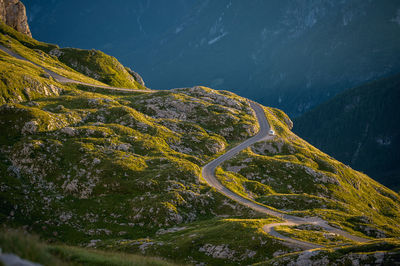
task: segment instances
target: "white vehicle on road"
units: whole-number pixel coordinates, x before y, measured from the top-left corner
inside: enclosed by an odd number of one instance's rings
[[[214,187],[215,189],[231,199],[258,212],[278,217],[285,221],[284,222],[268,224],[263,226],[264,232],[281,239],[281,240],[299,245],[304,248],[309,249],[313,249],[321,247],[320,245],[305,242],[287,237],[280,234],[273,228],[280,225],[293,225],[308,224],[312,223],[322,227],[329,232],[337,234],[358,242],[366,242],[370,240],[358,236],[354,236],[347,232],[329,225],[328,222],[319,218],[312,217],[306,218],[295,216],[293,216],[275,209],[270,209],[270,207],[255,202],[240,195],[221,184],[215,175],[216,168],[226,161],[232,158],[243,150],[256,143],[265,139],[269,135],[275,135],[275,132],[269,126],[269,124],[262,107],[258,104],[250,102],[251,108],[255,111],[256,117],[259,123],[260,127],[259,133],[234,147],[207,164],[202,169],[202,176],[210,186]]]

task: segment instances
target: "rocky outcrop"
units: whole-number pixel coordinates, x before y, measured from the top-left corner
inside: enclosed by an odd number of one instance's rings
[[[24,4],[18,0],[0,0],[0,19],[8,25],[18,31],[31,37],[32,37],[27,20],[26,11]]]
[[[135,80],[136,81],[140,84],[144,86],[145,86],[145,84],[143,78],[136,72],[135,72],[128,67],[125,67],[125,68],[127,71]]]

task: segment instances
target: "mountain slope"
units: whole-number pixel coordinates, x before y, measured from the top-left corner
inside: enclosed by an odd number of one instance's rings
[[[295,132],[323,150],[349,165],[368,174],[378,181],[396,190],[400,190],[400,151],[400,136],[399,132],[400,114],[400,109],[398,105],[398,99],[400,99],[400,74],[387,78],[368,83],[362,86],[348,90],[295,120]]]
[[[26,232],[7,229],[3,228],[0,232],[0,245],[2,248],[2,254],[0,254],[0,263],[2,262],[6,265],[12,263],[15,265],[38,265],[36,264],[21,263],[8,255],[13,254],[31,262],[40,263],[40,265],[107,265],[111,266],[132,265],[175,265],[164,260],[156,258],[150,258],[142,256],[122,254],[118,253],[104,252],[76,247],[71,247],[63,245],[52,245],[39,240],[38,236],[26,234]]]
[[[54,80],[42,69],[38,65],[45,67],[55,73],[74,80],[92,84],[117,86],[135,89],[147,89],[138,75],[135,80],[131,70],[127,70],[114,58],[98,51],[90,51],[67,48],[60,48],[56,45],[39,42],[14,30],[0,21],[0,45],[10,49],[33,62],[37,65],[22,61],[13,59],[8,55],[1,51],[4,64],[2,72],[7,72],[0,83],[0,103],[5,103],[11,101],[19,102],[24,100],[35,99],[37,95],[42,95],[58,94],[61,89]],[[60,60],[53,54],[63,57]],[[13,61],[12,68],[8,64]],[[88,71],[90,75],[86,76],[80,73],[88,74]]]
[[[41,39],[62,41],[77,47],[96,47],[114,55],[126,65],[135,63],[135,67],[148,81],[149,87],[165,89],[186,86],[202,85],[229,90],[267,105],[274,106],[282,109],[292,116],[297,116],[347,88],[357,86],[367,81],[400,72],[400,3],[396,0],[371,1],[357,0],[335,1],[330,0],[284,1],[247,1],[231,0],[190,2],[186,6],[180,1],[166,4],[158,0],[143,1],[139,0],[128,3],[102,1],[98,6],[90,2],[78,3],[84,11],[74,14],[74,22],[81,26],[75,31],[69,31],[71,12],[64,12],[75,5],[65,2],[34,1],[26,4],[32,15],[32,29]],[[96,16],[105,13],[109,20],[97,21]],[[98,27],[86,26],[91,18]],[[168,10],[172,15],[167,15],[159,10]],[[58,19],[67,14],[64,20]],[[47,26],[50,19],[52,26]]]
[[[86,50],[71,48],[63,48],[59,49],[55,48],[49,52],[50,55],[54,55],[62,62],[81,73],[113,87],[119,87],[137,89],[145,89],[143,79],[136,73],[120,64],[116,58],[107,55],[100,51],[94,50]]]
[[[386,217],[394,217],[399,208],[398,204],[399,196],[363,174],[352,169],[320,151],[292,133],[284,122],[287,118],[284,113],[276,109],[266,109],[266,114],[272,128],[277,132],[277,136],[272,140],[256,143],[253,148],[242,152],[237,157],[226,162],[217,172],[222,183],[233,191],[253,200],[278,209],[283,209],[296,215],[312,216],[316,215],[338,223],[345,227],[349,226],[362,231],[367,235],[376,236],[380,235],[382,231],[364,227],[363,222],[370,221],[376,226],[385,220],[383,225],[387,229],[397,231],[394,219],[391,223]],[[380,205],[379,211],[374,210],[374,206]],[[388,202],[386,197],[391,198]]]
[[[263,231],[266,225],[279,223],[282,219],[256,212],[224,196],[205,183],[201,176],[202,166],[258,132],[258,121],[248,100],[228,91],[217,91],[202,86],[164,91],[123,91],[64,83],[56,83],[62,90],[56,95],[39,95],[33,100],[8,101],[0,107],[0,200],[2,204],[0,222],[6,226],[23,228],[37,233],[45,239],[66,244],[158,256],[182,263],[205,263],[213,265],[261,263],[278,255],[287,255],[302,249]],[[318,216],[353,235],[383,243],[390,241],[395,248],[400,245],[396,239],[385,239],[399,237],[400,201],[399,195],[326,155],[291,133],[292,122],[281,110],[263,107],[276,136],[268,141],[257,143],[221,166],[216,172],[219,180],[234,192],[242,196],[295,216]],[[337,247],[345,243],[357,249],[361,244],[345,237],[328,235],[322,228],[305,226],[301,229],[293,228],[285,229],[286,233],[315,244]],[[57,61],[59,73],[85,78],[43,51],[41,58],[30,46],[34,39],[25,39],[25,45],[12,37],[1,34],[2,38],[8,39],[13,49],[49,67]],[[7,64],[26,64],[24,61],[1,54]],[[39,82],[43,82],[27,63],[28,68],[19,67]],[[370,250],[374,253],[381,250],[379,245]],[[7,87],[12,93],[19,88]],[[383,254],[393,259],[393,253]],[[4,71],[2,76],[8,76],[10,72]]]

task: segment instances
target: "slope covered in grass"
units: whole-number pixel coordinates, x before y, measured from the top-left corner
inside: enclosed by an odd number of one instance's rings
[[[0,232],[0,245],[3,253],[13,254],[23,259],[46,266],[59,265],[107,265],[111,266],[148,265],[176,265],[160,259],[119,253],[105,252],[99,251],[92,249],[74,247],[62,245],[47,244],[39,239],[37,236],[28,234],[25,232],[8,229],[2,229]]]
[[[159,230],[155,236],[144,239],[131,241],[127,240],[108,242],[105,245],[115,250],[128,252],[140,252],[151,255],[164,257],[187,262],[193,264],[205,263],[211,265],[248,265],[259,261],[263,261],[279,254],[284,254],[301,250],[292,246],[289,247],[273,237],[267,234],[262,230],[262,226],[269,223],[277,222],[278,220],[274,218],[262,219],[235,219],[219,218],[199,222],[191,223],[184,226],[172,228],[169,230]]]
[[[205,218],[218,213],[236,215],[235,209],[245,209],[234,204],[221,208],[224,199],[199,181],[200,166],[221,152],[233,141],[243,140],[256,132],[249,122],[255,119],[247,102],[239,97],[230,97],[208,89],[197,88],[155,93],[150,102],[148,96],[139,93],[115,95],[110,95],[86,92],[71,88],[58,97],[49,97],[20,104],[7,104],[0,107],[2,139],[2,152],[5,156],[2,182],[6,187],[1,193],[4,200],[2,221],[16,221],[21,225],[27,224],[49,236],[56,234],[58,238],[74,242],[96,237],[121,236],[141,236],[164,227]],[[140,112],[132,107],[139,102],[145,110],[161,109],[168,103],[171,116],[159,118],[161,111],[153,115]],[[177,118],[173,114],[172,109],[185,109],[185,117]],[[233,107],[225,107],[219,104],[213,98],[224,100]],[[14,202],[23,201],[28,202],[15,209]],[[202,121],[193,122],[193,117],[201,117]],[[76,234],[70,234],[71,230],[76,230]],[[234,137],[231,132],[239,132]],[[46,229],[41,228],[46,222]]]
[[[41,68],[27,62],[13,58],[4,52],[0,50],[0,73],[1,77],[0,82],[0,104],[4,104],[8,102],[19,102],[36,99],[42,97],[54,95],[59,95],[63,88],[64,87],[48,77],[48,76]]]
[[[362,234],[373,237],[399,236],[400,232],[398,226],[400,219],[400,198],[398,194],[381,185],[364,174],[358,172],[328,156],[298,137],[289,130],[292,124],[286,115],[277,109],[265,108],[265,112],[272,127],[277,134],[272,140],[256,143],[253,147],[242,152],[236,157],[227,162],[218,171],[218,176],[223,184],[244,196],[269,206],[303,216],[319,216],[356,234]]]
[[[389,239],[376,240],[366,244],[359,244],[347,247],[337,248],[332,248],[309,251],[301,252],[297,252],[290,254],[278,256],[265,262],[254,264],[257,265],[286,265],[290,264],[299,265],[376,265],[396,265],[400,259],[399,240],[391,238]]]
[[[53,242],[102,249],[97,252],[61,246],[41,248],[36,252],[68,264],[115,264],[122,263],[118,255],[102,252],[108,250],[164,257],[182,263],[218,265],[249,264],[267,261],[275,257],[300,251],[300,248],[281,241],[263,231],[263,226],[281,220],[257,213],[225,197],[206,184],[201,177],[201,167],[230,148],[256,134],[259,127],[253,110],[246,99],[227,91],[218,91],[203,87],[183,88],[166,91],[132,92],[91,88],[74,84],[60,84],[45,75],[39,67],[0,53],[0,69],[2,73],[2,103],[0,110],[0,223],[9,227],[21,227]],[[399,198],[397,194],[321,152],[296,136],[290,130],[292,123],[284,113],[276,109],[265,108],[266,115],[277,135],[272,141],[257,143],[217,169],[218,179],[231,190],[266,205],[302,216],[316,215],[356,235],[373,238],[399,237]],[[0,36],[2,43],[18,52],[67,76],[89,82],[95,81],[69,68],[47,52],[56,48],[22,36],[3,27],[9,34]],[[332,247],[344,244],[358,245],[344,238],[327,236],[311,228],[281,228],[282,234]],[[55,92],[47,88],[61,88]]]
[[[93,245],[108,249],[107,242],[118,243],[124,239],[143,244],[140,239],[151,237],[159,240],[157,232],[195,222],[206,221],[217,216],[240,218],[260,217],[256,213],[225,198],[200,181],[200,167],[232,144],[245,139],[254,134],[257,128],[253,112],[248,103],[242,98],[227,92],[219,92],[202,87],[174,90],[167,92],[155,92],[151,95],[138,93],[95,93],[69,86],[60,96],[48,97],[18,104],[6,104],[0,107],[0,126],[3,136],[0,143],[2,155],[0,167],[1,185],[0,199],[3,205],[0,218],[1,222],[13,226],[24,226],[46,238],[70,244]],[[235,256],[215,258],[212,251],[196,253],[193,246],[169,258],[189,262],[191,257],[197,261],[208,260],[222,262],[244,260],[245,254],[259,254],[250,256],[247,260],[254,262],[261,257],[262,250],[242,249],[237,246]],[[167,249],[149,249],[147,254],[168,257]],[[216,237],[217,230],[204,232],[206,239],[212,239]],[[129,249],[118,245],[117,250],[133,252],[142,252],[141,248]],[[177,245],[176,241],[163,238],[162,242],[171,246]],[[222,227],[229,226],[230,221],[220,220]],[[223,239],[218,246],[230,244]],[[232,235],[231,243],[235,243],[236,236]],[[276,250],[282,249],[282,245],[276,244]],[[204,246],[210,243],[198,240]],[[206,226],[214,224],[205,222]],[[243,225],[243,233],[247,230]]]
[[[93,84],[102,85],[106,85],[94,79],[88,77],[74,70],[61,62],[55,57],[50,55],[43,51],[47,49],[40,45],[36,46],[31,46],[29,42],[29,46],[25,46],[23,43],[13,37],[15,35],[9,35],[7,31],[14,31],[10,28],[7,25],[0,23],[0,44],[32,62],[36,64],[44,67],[60,75],[74,80],[88,83]],[[15,36],[20,37],[16,33]],[[35,40],[31,42],[36,43]]]
[[[143,82],[138,74],[120,64],[116,58],[105,54],[99,51],[91,50],[86,50],[70,48],[60,48],[56,45],[40,42],[18,32],[1,22],[0,23],[0,44],[10,49],[29,60],[50,70],[58,74],[74,80],[92,84],[102,85],[106,84],[110,86],[137,89],[146,89]]]
[[[124,67],[117,59],[111,56],[107,55],[100,51],[94,50],[87,50],[72,48],[60,48],[62,49],[55,48],[48,53],[55,56],[60,60],[60,61],[79,72],[87,76],[114,87],[130,88],[135,89],[145,89],[142,78],[137,74]]]
[[[264,217],[224,197],[202,182],[200,178],[201,166],[231,146],[255,134],[257,125],[253,112],[246,100],[228,92],[220,92],[202,87],[180,89],[152,93],[92,92],[81,86],[75,87],[69,86],[58,96],[46,97],[18,104],[7,104],[0,107],[0,128],[4,135],[0,142],[2,154],[0,169],[2,176],[0,198],[4,207],[1,212],[1,222],[13,226],[25,226],[46,238],[67,243],[163,257],[188,263],[207,262],[217,265],[228,263],[253,263],[270,259],[277,254],[284,254],[299,250],[291,245],[287,246],[263,232],[262,225],[276,221],[259,219]],[[269,206],[292,212],[297,215],[318,215],[356,235],[372,237],[398,236],[398,195],[319,151],[290,132],[291,122],[280,110],[265,108],[269,121],[278,135],[273,141],[257,143],[251,150],[244,151],[217,171],[222,184],[243,195]],[[333,246],[352,242],[338,237],[324,241],[325,234],[308,229],[300,235],[292,234],[294,238],[308,238],[309,242],[326,243]]]

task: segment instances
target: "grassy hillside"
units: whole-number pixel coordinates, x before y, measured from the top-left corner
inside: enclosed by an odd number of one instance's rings
[[[62,49],[55,48],[48,53],[55,56],[60,60],[60,61],[79,72],[87,76],[114,87],[130,88],[135,89],[145,89],[143,81],[140,76],[132,75],[124,66],[119,63],[117,59],[111,56],[107,55],[100,51],[94,50],[86,50],[71,48],[60,48]]]
[[[223,184],[244,196],[266,205],[302,216],[319,216],[350,231],[372,237],[391,237],[400,235],[400,231],[397,225],[400,221],[400,198],[398,194],[384,187],[364,174],[358,172],[328,156],[298,137],[289,130],[291,123],[284,123],[290,121],[283,112],[272,108],[266,108],[265,111],[273,129],[277,132],[277,136],[271,141],[259,142],[253,148],[243,151],[235,158],[223,164],[222,168],[218,169],[218,176]]]
[[[50,78],[48,76],[41,68],[27,62],[13,58],[4,52],[0,50],[0,72],[1,76],[0,85],[0,104],[4,104],[8,102],[21,102],[29,100],[33,100],[42,97],[53,95],[59,95],[63,88],[62,86]]]
[[[26,232],[8,229],[2,229],[0,232],[0,244],[3,253],[9,253],[14,254],[23,259],[43,265],[99,265],[119,266],[142,265],[176,265],[160,259],[119,253],[104,252],[86,248],[81,248],[62,245],[47,244],[40,240],[37,236],[27,234]]]
[[[400,133],[399,129],[400,119],[400,110],[398,102],[400,98],[400,74],[391,77],[375,81],[356,88],[350,89],[295,120],[295,131],[299,136],[303,137],[311,143],[343,162],[371,176],[378,181],[397,191],[400,191]]]
[[[46,241],[73,246],[97,248],[102,252],[62,246],[40,247],[37,253],[67,264],[111,265],[121,263],[122,256],[103,252],[109,251],[162,257],[178,263],[224,265],[261,263],[277,257],[299,252],[300,248],[281,241],[263,231],[263,225],[280,222],[279,218],[259,214],[225,197],[206,184],[201,177],[201,167],[233,146],[257,133],[258,125],[254,112],[246,99],[227,91],[217,91],[202,86],[164,91],[138,92],[115,91],[68,84],[59,84],[51,78],[44,77],[41,68],[1,53],[0,68],[4,82],[2,93],[5,104],[0,106],[0,215],[0,223],[7,227],[15,227],[39,234]],[[280,110],[265,107],[266,114],[277,135],[272,141],[257,143],[217,169],[218,179],[233,191],[266,205],[301,216],[320,216],[353,234],[385,242],[387,237],[400,237],[400,200],[397,194],[321,152],[292,133],[290,119]],[[63,74],[89,81],[91,79],[69,68],[52,56],[32,49],[32,45],[45,45],[30,39],[14,39],[11,34],[1,36],[12,49]],[[315,228],[284,228],[279,229],[282,233],[311,242],[327,244],[328,248],[348,244],[355,247],[359,245],[341,237],[330,236]],[[35,79],[38,93],[25,95],[24,76]],[[53,86],[59,88],[56,93],[39,93],[41,88]],[[5,239],[1,247],[11,247]]]
[[[56,57],[52,56],[46,52],[50,49],[56,47],[53,45],[39,42],[27,36],[23,35],[1,22],[0,23],[0,44],[10,49],[21,56],[58,74],[74,80],[75,80],[92,84],[106,85],[94,79],[88,77],[76,71],[59,61]]]
[[[0,21],[0,44],[11,49],[17,53],[33,62],[45,67],[61,75],[75,80],[93,84],[105,85],[105,84],[116,87],[120,87],[136,89],[146,89],[140,76],[121,65],[116,58],[105,54],[99,51],[91,50],[86,50],[70,48],[60,48],[56,45],[40,42],[18,32]]]
[[[323,249],[319,250],[300,252],[296,252],[291,254],[279,256],[265,262],[254,264],[257,265],[286,265],[290,263],[301,265],[324,265],[328,264],[335,265],[396,265],[400,259],[399,240],[397,239],[387,239],[372,242],[367,244],[360,244],[348,247]]]

